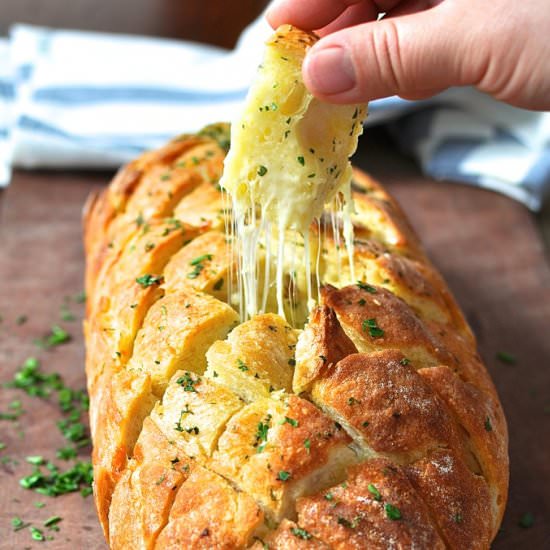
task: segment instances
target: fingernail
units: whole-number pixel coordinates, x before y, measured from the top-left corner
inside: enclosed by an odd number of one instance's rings
[[[306,58],[305,65],[305,69],[306,73],[309,78],[309,83],[315,92],[325,95],[330,95],[339,94],[348,91],[354,87],[356,83],[356,79],[355,70],[348,50],[340,46],[330,46],[317,51],[313,49]]]

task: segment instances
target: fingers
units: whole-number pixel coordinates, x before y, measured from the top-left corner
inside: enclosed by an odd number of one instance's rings
[[[313,30],[320,29],[328,25],[343,14],[347,9],[360,4],[368,5],[373,13],[383,12],[394,8],[402,0],[276,0],[270,7],[266,16],[273,29],[285,23],[294,25],[305,30]]]
[[[324,36],[345,28],[355,26],[368,21],[375,21],[378,16],[378,8],[369,0],[367,0],[356,4],[348,8],[338,17],[327,25],[320,29],[316,29],[316,33],[320,36]]]
[[[443,89],[453,85],[465,85],[477,82],[486,64],[486,52],[476,43],[472,22],[466,17],[458,18],[452,11],[452,3],[444,3],[432,9],[409,15],[394,17],[341,30],[322,38],[309,52],[304,63],[303,71],[306,85],[318,98],[335,103],[355,103],[396,94],[405,97],[417,97],[430,90]]]
[[[406,15],[434,7],[445,0],[403,0],[391,9],[386,12],[385,17],[392,17]]]
[[[278,0],[271,5],[266,15],[269,22],[276,29],[279,25],[289,23],[305,30],[315,30],[323,27],[338,17],[349,7],[363,2],[363,0]]]

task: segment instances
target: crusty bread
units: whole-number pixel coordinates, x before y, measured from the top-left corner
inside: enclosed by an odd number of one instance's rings
[[[94,439],[95,497],[99,515],[112,548],[244,548],[262,539],[273,548],[386,548],[390,543],[403,548],[487,548],[498,529],[507,497],[507,427],[494,388],[476,352],[474,338],[442,280],[425,257],[416,238],[393,199],[369,177],[356,170],[353,187],[357,210],[356,274],[366,284],[323,288],[322,299],[302,333],[290,328],[280,317],[266,313],[238,326],[238,315],[223,301],[231,259],[223,233],[222,201],[216,188],[224,152],[217,141],[205,135],[179,139],[125,167],[105,192],[91,199],[86,215],[88,316],[85,325],[92,428]],[[384,336],[372,337],[364,320],[374,319]],[[328,281],[333,247],[322,256]],[[399,509],[400,519],[388,518],[387,504]],[[135,279],[150,274],[145,287]],[[199,263],[203,267],[195,278],[189,278]],[[205,217],[198,215],[203,196]]]
[[[370,548],[487,549],[499,527],[506,501],[508,481],[507,427],[495,389],[477,353],[475,339],[443,281],[427,259],[419,242],[396,202],[369,176],[355,169],[353,180],[356,284],[340,287],[336,284],[351,268],[341,258],[329,223],[320,226],[325,239],[320,259],[321,303],[313,309],[302,331],[271,312],[255,316],[243,323],[228,302],[229,281],[236,271],[224,231],[227,213],[218,184],[228,143],[226,126],[219,123],[193,136],[182,136],[161,149],[146,154],[122,169],[107,190],[90,198],[85,213],[86,282],[88,299],[85,327],[91,426],[94,443],[94,497],[105,535],[112,549]]]

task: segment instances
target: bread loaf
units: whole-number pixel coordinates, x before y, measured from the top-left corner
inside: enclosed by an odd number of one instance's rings
[[[228,144],[228,126],[218,123],[194,135],[181,136],[159,150],[147,153],[121,170],[108,189],[90,198],[85,213],[87,314],[84,326],[87,346],[86,369],[91,402],[90,415],[94,449],[94,498],[105,535],[112,549],[363,548],[487,549],[496,533],[505,507],[508,481],[507,429],[496,391],[476,351],[476,342],[463,316],[395,201],[371,177],[354,169],[353,180],[356,284],[337,285],[344,266],[339,260],[337,239],[327,224],[320,261],[321,290],[319,304],[312,309],[305,327],[294,327],[276,313],[262,313],[242,322],[228,302],[235,261],[225,231],[228,213],[218,185]]]

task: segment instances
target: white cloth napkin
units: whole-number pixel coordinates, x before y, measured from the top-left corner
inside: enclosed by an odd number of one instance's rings
[[[55,30],[24,25],[14,25],[8,38],[0,41],[0,186],[9,184],[11,166],[65,168],[112,168],[128,161],[144,150],[156,147],[177,134],[194,131],[211,122],[234,119],[239,111],[262,54],[262,44],[272,31],[262,17],[245,30],[234,51],[230,51],[196,43],[108,34]],[[550,192],[550,113],[535,113],[503,105],[471,89],[453,89],[431,100],[414,102],[393,98],[371,102],[368,124],[388,123],[399,145],[418,159],[425,173],[440,179],[450,179],[490,188],[506,194],[537,210]]]

